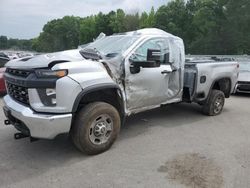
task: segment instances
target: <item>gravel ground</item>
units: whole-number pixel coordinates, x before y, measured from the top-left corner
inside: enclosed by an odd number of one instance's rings
[[[102,188],[119,187],[156,187],[183,188],[187,187],[214,188],[248,188],[250,184],[250,99],[250,95],[237,95],[227,100],[224,111],[220,116],[212,117],[203,116],[198,105],[183,104],[173,105],[139,114],[129,118],[121,131],[120,137],[109,151],[96,156],[87,156],[80,153],[71,145],[66,136],[61,136],[52,141],[43,140],[32,143],[27,139],[16,141],[12,138],[15,131],[11,126],[7,127],[2,124],[4,117],[1,110],[0,115],[1,120],[0,125],[0,187],[16,187],[20,188],[34,187],[38,188],[51,187],[98,187]]]

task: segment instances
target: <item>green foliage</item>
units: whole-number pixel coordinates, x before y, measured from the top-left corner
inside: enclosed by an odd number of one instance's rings
[[[186,52],[194,54],[249,54],[250,52],[250,5],[248,0],[241,0],[237,1],[233,0],[190,0],[186,2],[183,0],[175,0],[159,8],[155,17],[156,27],[160,28],[183,38],[186,46]]]
[[[0,49],[6,49],[23,50],[32,50],[32,40],[27,40],[21,39],[23,40],[18,39],[14,39],[12,38],[8,39],[7,36],[0,36]]]
[[[156,26],[156,24],[155,11],[153,7],[152,8],[149,14],[146,13],[148,12],[143,12],[141,15],[140,19],[139,20],[139,24],[140,28],[151,28]]]
[[[117,33],[124,32],[125,30],[125,19],[126,15],[124,11],[120,9],[118,9],[115,13],[110,16],[110,21],[109,25],[112,30],[112,32]]]
[[[112,29],[110,25],[110,20],[111,20],[114,13],[112,11],[111,13],[106,15],[100,12],[95,18],[95,27],[96,31],[95,35],[97,36],[98,34],[102,32],[107,34],[108,35],[112,34],[113,33]]]
[[[134,15],[130,14],[126,15],[125,18],[124,23],[125,31],[131,31],[138,30],[139,28],[139,26],[140,18],[138,13]]]
[[[225,9],[225,15],[227,19],[227,23],[229,23],[225,25],[225,32],[226,40],[230,46],[228,54],[229,53],[234,52],[238,54],[250,54],[250,5],[249,0],[227,0],[227,5]]]
[[[6,49],[8,46],[8,38],[5,36],[0,36],[0,49]]]
[[[95,37],[97,32],[96,31],[96,20],[94,16],[89,16],[91,17],[88,17],[81,19],[80,24],[80,34],[79,39],[81,44],[83,44],[91,42]]]
[[[50,21],[43,27],[43,31],[40,35],[35,41],[34,39],[33,47],[34,47],[36,51],[48,52],[57,51],[68,49],[72,49],[77,47],[79,43],[80,27],[80,20],[82,20],[78,17],[68,16],[63,17],[65,18]]]
[[[156,26],[157,27],[164,30],[174,34],[181,37],[181,38],[185,38],[185,34],[186,26],[188,25],[187,20],[187,11],[186,9],[184,0],[178,0],[170,2],[166,5],[160,7],[155,16]]]
[[[43,30],[37,38],[30,40],[26,40],[8,39],[4,36],[0,36],[0,49],[11,48],[15,48],[32,49],[43,52],[51,52],[75,48],[79,45],[91,42],[102,32],[108,35],[145,28],[156,27],[183,38],[186,46],[186,52],[194,54],[250,54],[250,5],[249,0],[174,0],[158,8],[155,12],[153,6],[150,12],[146,12],[131,14],[127,14],[121,9],[105,14],[101,12],[95,15],[82,18],[71,16],[66,16],[61,19],[52,20],[45,25]]]

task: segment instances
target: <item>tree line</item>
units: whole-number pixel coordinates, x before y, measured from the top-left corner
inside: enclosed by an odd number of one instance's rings
[[[183,0],[174,0],[162,6],[156,11],[153,7],[149,13],[145,12],[141,13],[127,14],[121,9],[105,14],[101,12],[96,15],[92,15],[84,18],[72,16],[66,16],[61,19],[57,19],[50,21],[44,26],[42,31],[38,37],[30,40],[22,40],[17,46],[27,49],[32,49],[39,52],[51,52],[75,48],[79,45],[91,42],[95,38],[102,32],[107,35],[151,27],[159,28],[183,38],[186,48],[186,53],[195,54],[250,54],[250,0],[188,0],[187,2]],[[7,38],[7,43],[2,43],[2,38],[6,41],[6,37],[0,36],[0,48],[9,47],[12,45]]]
[[[8,39],[7,36],[0,36],[0,49],[5,49],[22,50],[26,50],[31,51],[32,49],[32,38],[31,40],[21,39],[22,40],[18,39],[14,39],[12,38]]]

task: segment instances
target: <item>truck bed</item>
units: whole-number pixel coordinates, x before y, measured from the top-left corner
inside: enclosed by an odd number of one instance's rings
[[[224,92],[227,99],[233,91],[235,85],[237,80],[238,74],[238,63],[230,59],[224,59],[226,58],[219,59],[213,58],[215,59],[190,60],[185,62],[184,77],[183,100],[186,102],[204,102],[208,95],[211,89],[222,89]],[[224,60],[230,60],[232,61],[222,61]]]

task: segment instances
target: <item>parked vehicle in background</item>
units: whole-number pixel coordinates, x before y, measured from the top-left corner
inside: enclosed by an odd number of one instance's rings
[[[237,84],[236,85],[234,93],[250,93],[250,61],[246,62],[241,62],[240,65],[240,70]]]
[[[3,57],[8,58],[8,55],[3,52],[0,52],[0,57]]]
[[[127,116],[169,104],[183,102],[201,104],[203,113],[210,116],[219,115],[223,110],[225,98],[229,98],[234,89],[238,74],[238,63],[233,61],[190,61],[185,64],[185,51],[182,39],[158,29],[143,29],[141,30],[104,37],[93,42],[84,48],[80,49],[42,55],[27,59],[10,61],[6,66],[5,78],[8,90],[8,95],[4,97],[4,111],[7,118],[5,125],[11,124],[21,132],[14,135],[16,139],[27,137],[33,138],[54,139],[58,134],[69,133],[73,142],[79,150],[88,154],[97,154],[105,151],[110,148],[118,136],[120,128]]]
[[[5,93],[6,95],[6,89],[5,85],[4,76],[5,68],[0,68],[0,96],[4,95]]]
[[[0,95],[2,95],[6,94],[6,89],[5,85],[4,76],[5,69],[4,67],[6,63],[10,60],[8,56],[5,53],[1,52],[0,53]]]
[[[8,55],[11,60],[15,59],[19,59],[19,58],[18,54],[14,53],[11,53]]]
[[[0,53],[0,67],[3,67],[5,63],[9,61],[10,59],[5,53],[1,52]]]

